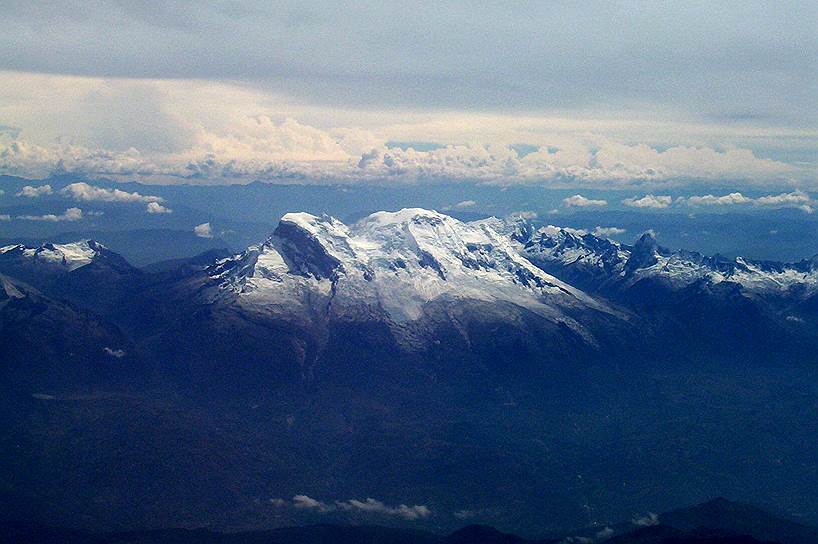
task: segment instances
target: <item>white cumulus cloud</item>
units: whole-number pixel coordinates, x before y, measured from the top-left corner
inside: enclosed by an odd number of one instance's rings
[[[640,198],[634,197],[624,199],[622,202],[625,206],[639,208],[661,209],[669,207],[672,203],[672,197],[665,195],[658,195],[648,194]]]
[[[148,214],[167,214],[172,213],[172,209],[168,208],[157,202],[149,202],[147,205],[146,210]]]
[[[717,206],[743,204],[753,203],[753,199],[745,196],[739,192],[734,192],[726,195],[717,196],[710,194],[698,196],[700,195],[689,196],[686,200],[689,206]]]
[[[59,193],[66,197],[77,201],[92,202],[142,203],[146,203],[146,212],[149,214],[167,214],[172,212],[171,209],[163,205],[164,199],[161,197],[153,195],[143,195],[137,192],[129,192],[114,188],[112,189],[96,186],[83,182],[78,182],[67,185]]]
[[[810,196],[806,193],[800,190],[796,190],[791,192],[771,195],[767,195],[756,198],[748,197],[739,192],[734,192],[726,195],[716,196],[711,194],[701,195],[695,195],[679,200],[684,200],[689,206],[717,206],[740,205],[747,204],[759,207],[778,208],[797,208],[811,214],[813,210],[813,202]]]
[[[83,213],[81,209],[74,207],[66,209],[61,215],[52,214],[38,215],[22,215],[17,217],[18,219],[34,221],[57,222],[71,222],[83,219]]]
[[[607,206],[608,202],[606,200],[598,199],[590,199],[578,194],[562,199],[563,205],[566,207],[602,207]]]
[[[160,196],[147,195],[142,195],[136,191],[131,193],[117,189],[111,189],[94,186],[84,182],[78,182],[67,185],[60,191],[62,195],[78,201],[91,201],[137,203],[160,203],[164,201]]]
[[[206,238],[212,238],[213,236],[212,232],[212,228],[209,222],[203,223],[194,227],[193,232],[197,237]]]
[[[607,238],[613,236],[624,234],[626,231],[626,229],[615,227],[604,227],[598,226],[593,229],[594,230],[590,233],[597,237],[603,238]]]
[[[760,197],[755,200],[755,203],[760,206],[777,207],[793,207],[801,209],[808,213],[812,213],[813,208],[810,204],[811,200],[808,194],[799,190],[791,192],[774,195],[769,195]]]
[[[22,188],[16,195],[18,197],[37,198],[44,195],[50,195],[54,192],[50,184],[44,184],[46,185],[36,186],[27,185]]]
[[[295,495],[292,500],[295,508],[307,510],[315,510],[323,513],[333,511],[335,510],[335,506],[323,502],[312,498],[306,495]]]

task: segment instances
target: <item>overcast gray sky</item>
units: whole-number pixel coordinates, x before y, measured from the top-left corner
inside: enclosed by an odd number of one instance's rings
[[[0,12],[0,169],[13,174],[40,175],[56,165],[88,173],[140,176],[166,182],[191,176],[212,181],[286,177],[345,180],[471,178],[502,182],[581,183],[667,182],[684,177],[720,182],[816,185],[818,152],[818,2],[355,2],[348,5],[338,2],[10,2]]]

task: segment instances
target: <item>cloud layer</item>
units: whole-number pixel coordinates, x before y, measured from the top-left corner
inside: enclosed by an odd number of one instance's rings
[[[211,183],[261,180],[304,183],[372,182],[381,183],[445,180],[475,180],[493,183],[541,183],[556,186],[598,186],[653,183],[659,185],[681,180],[728,181],[742,184],[816,182],[813,163],[788,163],[763,156],[752,148],[765,148],[771,154],[782,146],[807,145],[814,136],[794,128],[759,129],[653,117],[623,121],[617,113],[566,117],[555,112],[381,111],[332,109],[301,104],[244,84],[191,80],[131,80],[0,72],[0,122],[19,129],[0,132],[0,173],[43,177],[54,171],[159,182],[198,181]],[[419,142],[414,145],[395,146],[390,142]]]
[[[331,108],[415,111],[426,108],[478,111],[516,109],[528,111],[588,109],[602,101],[619,111],[633,111],[634,105],[663,114],[679,109],[687,115],[733,123],[748,121],[816,126],[814,60],[818,55],[818,41],[813,23],[818,17],[818,7],[809,2],[783,6],[781,12],[799,14],[788,18],[764,3],[744,2],[728,6],[699,2],[645,4],[636,9],[628,2],[582,3],[526,3],[513,10],[506,4],[434,3],[415,5],[394,1],[355,4],[247,1],[240,3],[176,3],[171,6],[136,0],[127,3],[99,0],[92,9],[78,0],[65,0],[40,10],[21,0],[7,0],[1,17],[5,31],[0,37],[0,69],[36,72],[143,79],[240,81],[268,93],[290,97]],[[150,111],[140,94],[132,96],[134,107]]]

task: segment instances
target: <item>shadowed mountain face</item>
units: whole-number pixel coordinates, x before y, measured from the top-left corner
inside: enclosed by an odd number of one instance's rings
[[[763,497],[778,508],[818,519],[814,406],[818,275],[811,260],[790,264],[730,260],[662,249],[648,234],[629,246],[568,230],[494,219],[465,223],[429,210],[375,213],[352,225],[307,214],[286,214],[271,238],[234,256],[216,252],[149,270],[136,269],[95,241],[0,249],[0,273],[8,275],[0,299],[4,384],[13,395],[4,397],[0,493],[8,507],[4,518],[113,530],[159,527],[265,528],[308,523],[394,523],[450,532],[466,519],[512,532],[544,534],[694,502],[723,492],[749,499]]]
[[[99,387],[107,390],[133,387],[145,382],[150,370],[142,365],[129,339],[115,326],[96,315],[49,298],[27,285],[0,274],[0,367],[4,392],[14,397],[41,392],[89,391]]]
[[[668,512],[659,517],[661,523],[684,530],[691,530],[702,527],[717,528],[730,533],[749,535],[759,539],[780,542],[784,544],[810,544],[818,542],[818,529],[807,525],[774,515],[750,504],[736,502],[721,498],[717,498],[709,502]]]

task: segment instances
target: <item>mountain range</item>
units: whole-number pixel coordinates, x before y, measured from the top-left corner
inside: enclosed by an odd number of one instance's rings
[[[534,535],[627,517],[647,509],[668,509],[724,492],[745,499],[761,497],[780,510],[818,520],[818,474],[815,470],[815,355],[818,344],[818,259],[784,263],[724,258],[662,248],[648,231],[629,246],[583,231],[533,223],[518,217],[464,221],[426,209],[374,213],[348,226],[329,216],[287,213],[269,238],[233,256],[221,250],[140,270],[95,240],[33,246],[14,244],[0,248],[0,355],[4,394],[0,440],[0,495],[10,507],[3,517],[102,530],[181,526],[252,529],[291,524],[378,520],[439,530],[451,530],[467,519]]]

